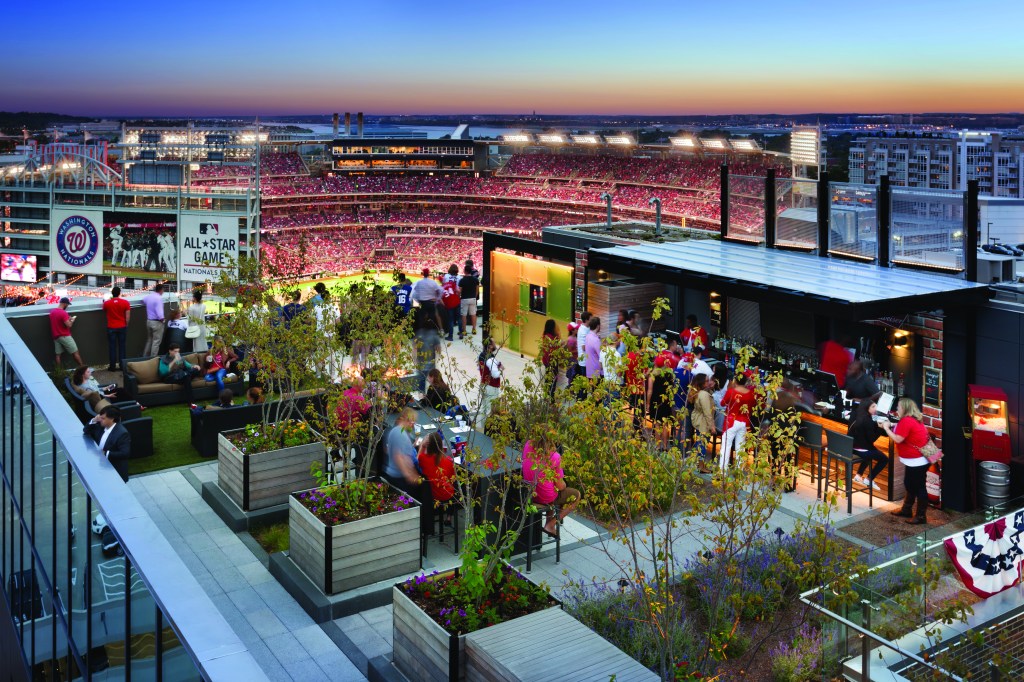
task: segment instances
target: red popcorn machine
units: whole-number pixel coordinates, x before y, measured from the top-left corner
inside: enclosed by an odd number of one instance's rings
[[[1009,465],[1011,456],[1011,446],[1008,428],[1008,420],[1007,397],[1004,391],[996,387],[976,385],[971,384],[969,388],[969,408],[971,419],[971,434],[973,457],[975,461],[989,461]]]

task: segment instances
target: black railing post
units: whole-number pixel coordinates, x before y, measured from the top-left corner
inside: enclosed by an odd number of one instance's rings
[[[765,244],[767,248],[775,248],[777,239],[777,220],[776,197],[776,173],[774,168],[769,168],[765,180],[765,193],[764,200],[765,222]]]
[[[817,183],[817,252],[819,257],[829,257],[831,195],[830,194],[828,172],[821,169]]]
[[[877,231],[877,252],[878,264],[883,267],[890,267],[891,226],[891,188],[888,175],[880,175],[879,180],[878,192]]]
[[[967,281],[977,281],[978,276],[977,263],[977,252],[980,239],[979,180],[968,180],[968,186],[965,198],[965,233],[963,246],[964,254],[965,277]]]
[[[721,235],[722,239],[727,238],[729,227],[729,170],[727,164],[722,164],[720,176],[720,213]]]

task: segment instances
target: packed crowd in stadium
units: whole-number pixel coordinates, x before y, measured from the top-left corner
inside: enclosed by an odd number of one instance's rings
[[[400,269],[407,272],[417,272],[425,267],[435,270],[445,269],[452,263],[461,263],[468,259],[481,262],[482,248],[480,239],[425,236],[417,232],[400,232],[378,228],[343,229],[269,233],[260,246],[263,257],[270,260],[281,272],[298,273],[350,272],[364,269]]]
[[[542,154],[514,154],[492,178],[463,175],[341,175],[311,176],[299,153],[264,153],[260,160],[265,252],[279,265],[294,259],[298,237],[291,235],[272,236],[274,232],[333,227],[330,245],[319,244],[316,259],[325,266],[310,269],[356,269],[366,266],[384,238],[345,228],[356,226],[398,228],[410,236],[397,258],[414,262],[414,266],[444,267],[446,261],[459,260],[440,244],[435,235],[450,234],[479,239],[483,229],[502,230],[534,238],[544,226],[599,220],[605,204],[601,194],[611,194],[614,207],[633,218],[653,220],[652,197],[659,197],[664,221],[712,229],[720,219],[719,197],[721,158],[690,157],[671,159],[560,153]],[[781,179],[791,174],[783,160],[766,155],[730,160],[732,204],[730,224],[740,230],[754,228],[763,223],[763,211],[759,205],[762,177],[771,167]],[[193,183],[215,185],[248,179],[249,167],[201,165],[193,174]],[[323,232],[309,233],[321,241]],[[474,256],[481,248],[476,241]]]

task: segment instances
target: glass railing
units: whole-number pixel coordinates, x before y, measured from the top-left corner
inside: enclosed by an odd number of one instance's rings
[[[859,675],[864,666],[870,666],[870,680],[895,673],[909,680],[933,679],[936,673],[946,679],[1024,679],[1024,641],[1015,635],[1024,628],[1024,606],[1015,587],[984,600],[966,587],[943,544],[946,539],[1024,508],[1024,497],[959,517],[943,526],[929,527],[920,534],[864,553],[861,558],[866,570],[847,585],[833,584],[803,594],[803,601],[830,618],[832,636],[824,638],[824,655],[842,661],[848,675]]]
[[[0,581],[12,622],[0,624],[0,637],[21,653],[21,661],[7,660],[2,667],[9,672],[23,666],[30,679],[259,680],[267,678],[240,640],[119,476],[82,435],[81,423],[5,317],[0,315],[0,540]]]

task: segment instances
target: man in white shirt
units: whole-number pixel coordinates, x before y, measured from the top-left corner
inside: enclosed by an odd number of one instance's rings
[[[692,375],[705,374],[709,379],[713,377],[714,373],[710,366],[702,357],[704,347],[699,344],[695,344],[692,349],[692,353],[694,357],[692,369]]]
[[[443,291],[440,284],[430,276],[430,272],[428,268],[424,268],[422,272],[422,278],[413,283],[411,293],[411,300],[417,303],[430,302],[441,304]]]
[[[590,332],[589,325],[589,321],[593,315],[589,311],[585,311],[580,315],[581,323],[577,331],[577,340],[578,366],[577,375],[586,376],[586,339]]]

